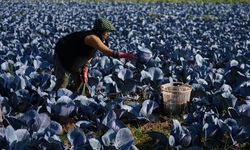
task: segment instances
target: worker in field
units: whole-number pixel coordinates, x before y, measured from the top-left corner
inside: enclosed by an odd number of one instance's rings
[[[57,78],[56,83],[54,90],[61,88],[67,88],[69,84],[70,78],[72,81],[72,90],[78,91],[78,92],[82,93],[80,89],[80,85],[86,84],[88,81],[88,66],[91,62],[91,61],[97,50],[108,56],[116,58],[123,58],[131,60],[135,59],[135,55],[131,53],[121,52],[115,51],[108,47],[107,39],[111,32],[115,31],[115,28],[110,21],[104,18],[99,18],[94,22],[94,26],[92,30],[86,31],[75,32],[67,35],[59,40],[56,44],[55,48],[54,61],[55,61],[54,65],[55,65],[54,69],[56,78]]]

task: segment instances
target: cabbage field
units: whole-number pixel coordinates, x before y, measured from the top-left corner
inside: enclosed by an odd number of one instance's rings
[[[43,149],[104,150],[108,149],[131,150],[139,149],[136,145],[134,136],[126,123],[132,121],[153,122],[157,120],[158,113],[162,105],[162,98],[159,85],[175,81],[187,83],[192,86],[191,100],[184,114],[179,119],[174,117],[170,118],[171,128],[168,136],[156,131],[148,135],[159,142],[157,149],[183,149],[196,150],[208,148],[229,149],[238,149],[249,146],[250,136],[250,4],[194,3],[79,3],[26,2],[0,2],[0,8],[0,103],[0,149],[37,150]],[[82,96],[68,89],[61,89],[53,91],[56,79],[53,69],[53,49],[57,40],[64,35],[76,31],[91,29],[94,20],[99,17],[107,17],[115,26],[117,30],[110,35],[110,47],[119,51],[136,52],[139,59],[132,61],[108,57],[98,52],[90,65],[88,89],[90,96]],[[71,127],[66,127],[70,123]]]

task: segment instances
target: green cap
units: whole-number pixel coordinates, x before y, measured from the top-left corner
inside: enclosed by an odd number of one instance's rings
[[[95,19],[97,20],[95,21],[93,30],[102,31],[106,31],[110,32],[115,31],[115,28],[112,23],[108,20],[104,18],[97,18],[99,19]]]

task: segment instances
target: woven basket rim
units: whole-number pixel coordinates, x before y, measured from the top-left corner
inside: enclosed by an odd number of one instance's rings
[[[172,83],[168,83],[161,85],[161,90],[162,92],[177,93],[182,93],[191,92],[192,90],[192,86],[181,82],[174,82]],[[180,87],[180,89],[175,89],[167,90],[167,88],[172,88],[175,87]]]

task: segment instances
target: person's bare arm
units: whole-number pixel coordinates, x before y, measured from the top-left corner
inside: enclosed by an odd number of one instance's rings
[[[130,60],[135,59],[136,59],[135,53],[134,55],[133,53],[119,52],[115,51],[106,46],[97,36],[93,35],[88,35],[90,36],[85,37],[84,41],[86,45],[87,45],[99,50],[106,55],[109,56],[117,58],[125,58]]]
[[[85,44],[99,50],[104,53],[104,54],[108,56],[112,56],[113,58],[114,53],[113,55],[113,50],[106,46],[97,36],[93,35],[88,35],[90,36],[86,36],[84,40]]]

